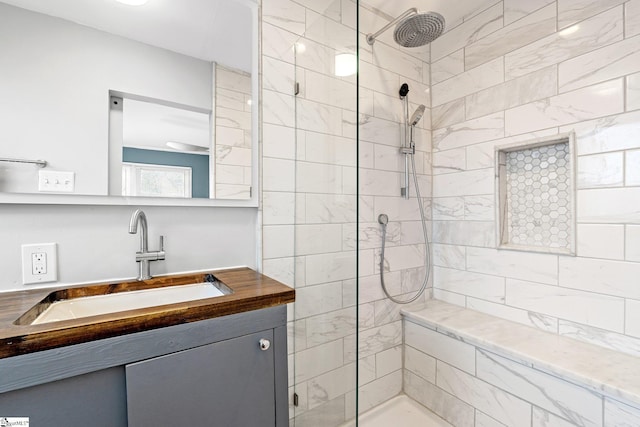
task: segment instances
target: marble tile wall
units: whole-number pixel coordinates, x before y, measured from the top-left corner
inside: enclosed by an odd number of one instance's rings
[[[503,0],[450,30],[432,44],[431,59],[432,86],[434,286],[435,298],[635,355],[640,355],[639,285],[640,191],[639,182],[640,117],[639,86],[640,64],[640,1],[546,0]],[[495,250],[495,191],[492,185],[495,146],[573,131],[576,136],[577,166],[577,257]],[[534,425],[562,425],[547,408],[533,410]],[[474,382],[452,369],[442,373],[455,384]],[[405,387],[415,387],[417,380],[412,376],[405,378]],[[471,396],[460,407],[473,401]],[[459,415],[465,420],[465,409]]]
[[[297,288],[296,303],[290,309],[290,392],[299,394],[299,405],[289,411],[295,425],[331,427],[355,417],[355,364],[359,364],[359,407],[362,412],[394,396],[402,390],[402,330],[398,306],[387,301],[380,287],[379,269],[382,237],[377,217],[382,212],[390,216],[385,257],[385,279],[392,294],[404,299],[418,289],[425,274],[425,249],[422,237],[419,206],[411,183],[412,198],[404,201],[400,194],[405,159],[399,153],[403,128],[403,108],[397,92],[404,81],[410,85],[410,114],[421,104],[430,105],[429,49],[399,49],[388,32],[380,37],[373,48],[365,43],[365,35],[386,25],[389,17],[369,7],[360,7],[360,117],[356,117],[356,76],[335,77],[334,58],[337,53],[356,53],[356,1],[347,0],[323,1],[283,0],[263,0],[262,20],[263,44],[262,236],[264,272]],[[416,128],[416,166],[419,176],[424,208],[430,222],[431,172],[431,116],[428,110]],[[355,347],[356,320],[360,325],[359,349]],[[359,174],[360,200],[356,200],[356,179]],[[358,264],[355,251],[357,235],[360,249]],[[299,82],[299,95],[293,95],[294,82]],[[356,169],[357,147],[360,153],[360,169]],[[356,275],[360,280],[360,294],[356,294]],[[356,130],[361,138],[356,147]],[[356,304],[361,317],[356,319]]]
[[[445,328],[437,331],[405,319],[404,389],[407,394],[423,404],[456,427],[573,427],[577,426],[588,427],[636,426],[640,421],[640,408],[625,401],[616,400],[539,368],[534,368],[527,364],[474,345]]]

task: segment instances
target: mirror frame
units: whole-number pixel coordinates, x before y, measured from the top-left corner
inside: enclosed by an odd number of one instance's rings
[[[134,206],[201,207],[259,207],[260,173],[260,146],[259,139],[262,131],[261,122],[262,114],[261,83],[261,40],[262,34],[260,22],[261,10],[261,0],[234,0],[249,7],[252,13],[252,24],[255,31],[252,38],[252,92],[257,99],[252,105],[252,164],[251,197],[247,199],[236,199],[166,198],[136,197],[100,195],[30,193],[8,193],[0,192],[0,204],[59,205]]]

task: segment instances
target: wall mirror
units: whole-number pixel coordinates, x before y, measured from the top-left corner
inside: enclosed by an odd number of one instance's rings
[[[0,108],[0,201],[7,203],[122,204],[221,206],[257,206],[257,189],[258,81],[258,0],[149,0],[143,5],[128,5],[126,0],[54,0],[0,0],[0,93],[4,94]]]

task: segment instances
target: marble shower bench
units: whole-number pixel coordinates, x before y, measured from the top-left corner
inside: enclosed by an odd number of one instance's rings
[[[430,300],[423,307],[403,310],[405,353],[405,368],[404,375],[405,393],[457,427],[497,427],[502,426],[525,427],[555,427],[588,426],[601,427],[640,426],[640,358],[579,341],[436,300]]]

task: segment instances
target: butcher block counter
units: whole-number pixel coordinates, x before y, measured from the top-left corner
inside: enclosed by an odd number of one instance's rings
[[[295,297],[294,289],[245,267],[191,274],[169,275],[142,281],[80,285],[62,288],[52,288],[21,291],[0,294],[0,359],[15,356],[139,332],[209,319],[277,306],[293,302]],[[232,292],[228,295],[164,305],[41,324],[30,323],[53,302],[77,298],[204,282],[211,279],[211,275]]]

